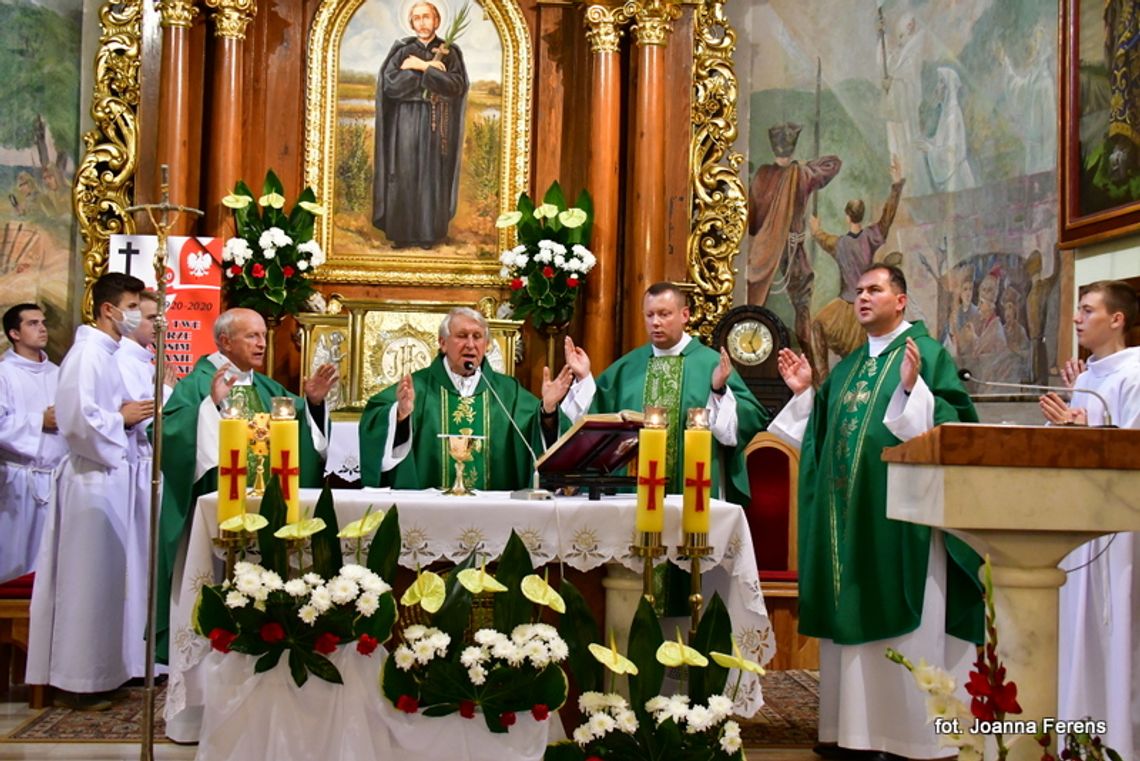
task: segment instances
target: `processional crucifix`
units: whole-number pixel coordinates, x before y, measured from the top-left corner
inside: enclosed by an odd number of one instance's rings
[[[124,209],[128,213],[145,212],[156,233],[157,245],[153,261],[158,298],[157,313],[155,320],[155,355],[154,396],[157,412],[153,419],[152,437],[153,445],[149,521],[148,568],[145,691],[143,710],[143,739],[140,756],[143,761],[154,761],[155,692],[154,679],[155,653],[155,618],[158,523],[160,498],[163,417],[161,410],[165,372],[165,361],[167,240],[173,226],[172,215],[187,214],[200,217],[205,213],[198,209],[169,203],[169,167],[164,163],[161,167],[161,203],[133,205]]]

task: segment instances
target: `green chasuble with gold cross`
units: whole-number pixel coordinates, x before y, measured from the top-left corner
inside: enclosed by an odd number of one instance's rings
[[[361,417],[359,429],[362,483],[366,486],[388,486],[411,489],[450,488],[455,476],[454,460],[447,454],[448,440],[439,434],[459,434],[480,436],[464,469],[465,484],[474,489],[512,490],[530,486],[534,470],[533,460],[486,385],[491,384],[535,452],[543,452],[541,432],[541,402],[514,378],[494,371],[486,360],[482,363],[480,380],[472,397],[460,397],[443,365],[444,359],[440,354],[429,366],[412,374],[415,402],[411,418],[412,445],[408,456],[388,472],[381,472],[391,407],[396,403],[397,384],[393,384],[370,399]]]
[[[158,584],[156,605],[157,655],[160,662],[167,662],[169,642],[169,606],[175,556],[187,532],[198,496],[217,490],[217,468],[212,468],[195,481],[198,414],[202,402],[210,395],[213,377],[217,370],[207,357],[201,357],[191,372],[178,382],[163,409],[163,447],[162,458],[163,492],[159,523]],[[300,431],[299,443],[301,448],[300,483],[304,488],[320,486],[325,464],[313,447],[304,400],[267,376],[253,372],[251,386],[234,387],[231,393],[248,394],[247,411],[269,411],[273,396],[288,396],[294,399]]]
[[[710,393],[712,373],[720,360],[719,353],[694,339],[675,357],[654,357],[652,345],[646,344],[627,353],[610,365],[596,380],[597,389],[591,405],[591,412],[611,413],[627,409],[641,411],[646,404],[668,407],[669,425],[667,449],[667,493],[681,493],[683,489],[683,433],[687,409],[695,407],[706,407]],[[749,504],[749,485],[743,450],[755,435],[766,427],[770,417],[734,369],[728,381],[736,401],[738,430],[736,445],[728,448],[713,439],[713,494],[720,494],[721,472],[727,476],[724,493],[729,502],[744,505]]]
[[[950,422],[975,422],[979,419],[948,352],[917,322],[894,340],[878,357],[870,358],[867,343],[841,361],[831,372],[814,397],[814,404],[801,449],[798,520],[800,633],[851,645],[899,636],[917,629],[923,604],[932,528],[886,518],[887,465],[880,459],[883,448],[902,443],[882,423],[892,395],[899,384],[906,338],[914,338],[921,355],[920,375],[935,397],[934,425]],[[983,641],[983,591],[977,576],[981,558],[958,538],[946,534],[947,591],[946,632],[976,643]]]

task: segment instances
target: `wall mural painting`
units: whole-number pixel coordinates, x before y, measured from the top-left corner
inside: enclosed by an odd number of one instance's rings
[[[1035,0],[859,0],[844,4],[844,22],[835,24],[835,3],[825,0],[771,0],[748,11],[736,61],[749,90],[749,231],[742,254],[749,303],[763,304],[782,316],[820,375],[864,340],[852,313],[854,285],[864,265],[873,260],[899,264],[908,277],[911,320],[920,319],[975,376],[996,380],[1045,382],[1056,363],[1057,312],[1056,55],[1057,6]]]
[[[32,302],[42,305],[48,318],[50,337],[48,352],[57,362],[70,342],[74,324],[69,306],[74,225],[70,196],[78,146],[80,73],[79,68],[82,3],[78,0],[39,3],[17,0],[0,5],[0,112],[0,188],[7,197],[0,204],[0,312],[17,303]]]
[[[407,1],[365,0],[347,24],[341,43],[336,103],[336,188],[333,225],[333,247],[340,257],[399,252],[422,256],[426,250],[440,256],[478,259],[495,256],[499,237],[494,223],[499,213],[500,156],[502,139],[502,49],[496,27],[473,2],[464,17],[462,0]],[[441,44],[458,19],[460,30],[445,53]]]

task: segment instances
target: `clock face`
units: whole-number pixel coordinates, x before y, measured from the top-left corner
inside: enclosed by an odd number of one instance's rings
[[[765,361],[770,355],[773,349],[774,343],[771,332],[768,327],[756,319],[743,319],[731,327],[725,341],[726,348],[733,360],[744,365],[757,365]]]

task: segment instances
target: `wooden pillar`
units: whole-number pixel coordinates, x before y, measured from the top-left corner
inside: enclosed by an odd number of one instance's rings
[[[198,11],[191,0],[165,0],[157,5],[161,15],[162,39],[162,52],[159,101],[157,165],[169,165],[170,199],[172,203],[196,206],[190,194],[190,169],[191,103],[189,96],[189,56],[188,35]],[[196,220],[188,215],[179,215],[170,230],[173,235],[183,235],[190,232]],[[155,197],[160,195],[157,181]]]
[[[618,264],[618,212],[621,204],[619,176],[621,125],[620,41],[621,27],[629,18],[623,7],[613,8],[598,4],[586,8],[587,37],[592,52],[592,108],[588,176],[595,209],[591,245],[596,258],[595,267],[585,281],[585,314],[583,344],[597,373],[614,361],[619,311]]]
[[[208,161],[205,209],[207,231],[214,235],[231,235],[233,223],[228,211],[221,204],[221,199],[230,192],[241,173],[242,141],[243,85],[242,58],[246,29],[256,11],[255,0],[205,0],[207,6],[215,9],[213,16],[216,38],[212,103],[213,107],[207,142],[209,157]]]
[[[665,161],[665,49],[672,22],[681,12],[675,0],[645,0],[635,5],[635,29],[638,54],[634,114],[632,190],[630,216],[632,227],[624,254],[625,270],[623,281],[623,350],[627,351],[644,342],[642,299],[644,290],[654,282],[664,279],[666,246]]]

